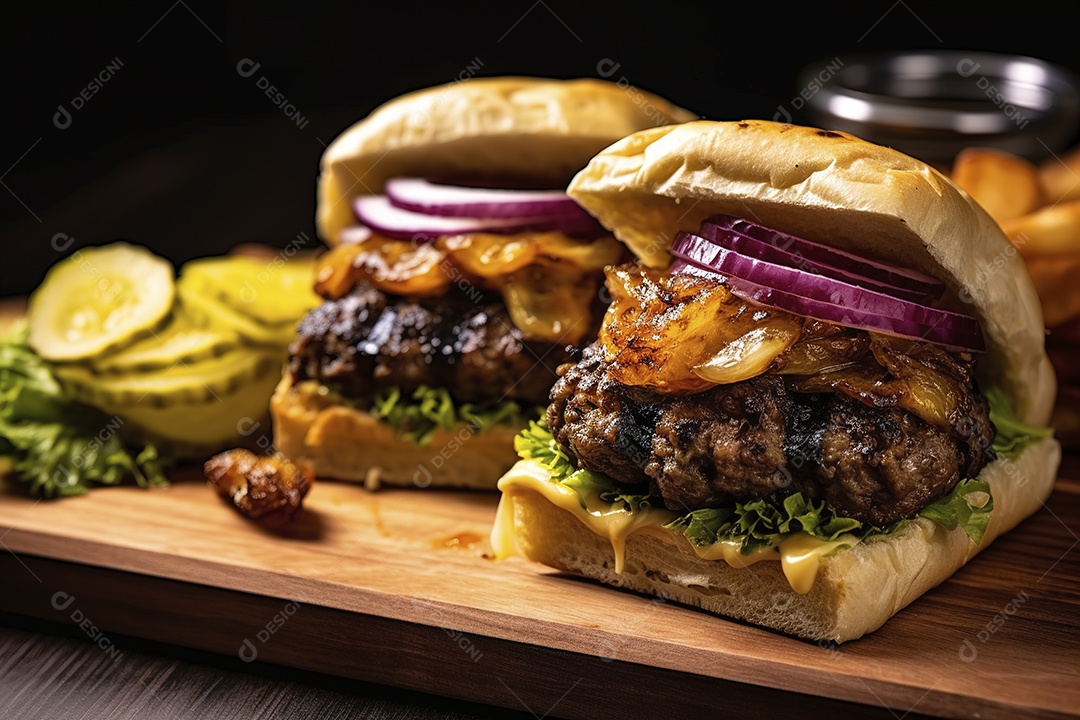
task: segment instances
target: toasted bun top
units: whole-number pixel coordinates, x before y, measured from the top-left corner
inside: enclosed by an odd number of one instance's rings
[[[1028,423],[1047,424],[1057,387],[1044,347],[1044,324],[1038,299],[1023,262],[996,223],[966,193],[933,168],[899,152],[843,133],[764,121],[724,122],[701,121],[637,132],[602,151],[573,180],[567,192],[648,265],[663,267],[670,261],[669,248],[677,230],[696,232],[702,220],[718,212],[741,216],[773,228],[871,257],[920,270],[941,280],[949,289],[942,301],[947,307],[979,317],[989,349],[979,364],[981,381],[1000,383],[1010,395],[1018,415]]]
[[[317,227],[323,240],[336,245],[340,229],[355,223],[350,200],[357,195],[381,193],[386,180],[395,176],[514,176],[561,188],[593,155],[616,140],[643,128],[693,120],[693,115],[652,94],[600,80],[586,79],[564,81],[519,77],[474,79],[421,90],[391,100],[345,131],[327,149],[322,158],[318,189]]]

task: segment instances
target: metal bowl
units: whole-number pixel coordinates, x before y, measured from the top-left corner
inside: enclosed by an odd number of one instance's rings
[[[816,125],[848,131],[865,139],[893,147],[924,160],[950,162],[963,147],[984,146],[1001,149],[1039,161],[1072,141],[1080,125],[1080,89],[1076,77],[1061,67],[1034,58],[978,52],[944,51],[924,51],[854,56],[824,61],[802,69],[799,79],[806,116]]]

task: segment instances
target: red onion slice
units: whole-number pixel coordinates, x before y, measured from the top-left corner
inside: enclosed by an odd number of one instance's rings
[[[934,343],[956,352],[983,352],[985,348],[981,334],[974,336],[959,335],[948,325],[929,327],[905,319],[878,315],[801,297],[776,289],[721,275],[713,271],[682,260],[675,260],[670,267],[671,272],[694,274],[724,281],[733,293],[749,301],[786,310],[795,314],[841,325]]]
[[[833,279],[774,264],[725,249],[699,236],[680,232],[673,247],[673,254],[682,261],[671,270],[687,272],[697,268],[713,276],[724,275],[732,292],[749,301],[780,308],[796,314],[846,326],[904,336],[943,345],[953,350],[983,351],[984,343],[977,321],[973,317],[910,302]]]
[[[797,252],[790,252],[769,242],[765,242],[716,225],[704,224],[700,232],[701,236],[729,250],[775,264],[836,279],[844,282],[895,297],[921,303],[932,300],[934,296],[923,291],[897,286],[819,261],[810,259]]]
[[[395,207],[386,196],[359,196],[354,201],[354,210],[358,220],[375,232],[387,237],[429,242],[440,236],[476,233],[508,233],[556,230],[568,234],[594,237],[604,233],[603,229],[591,216],[577,217],[524,217],[502,218],[452,217],[426,215]]]
[[[713,234],[712,229],[734,232],[791,253],[796,253],[809,260],[843,270],[895,287],[900,287],[932,297],[939,297],[945,286],[936,279],[916,271],[882,262],[875,261],[844,251],[769,228],[739,217],[727,215],[714,215],[702,223],[702,234],[708,237]]]
[[[949,312],[888,295],[835,279],[772,263],[762,259],[724,248],[700,236],[680,231],[676,236],[672,251],[676,256],[720,273],[806,297],[847,307],[882,314],[898,315],[925,325],[938,325],[939,314]],[[969,323],[972,330],[977,330],[977,324],[973,317],[951,313]]]
[[[394,206],[417,213],[439,216],[480,218],[567,217],[590,217],[586,211],[562,191],[473,188],[439,184],[420,178],[399,177],[388,180],[385,187],[386,195]]]

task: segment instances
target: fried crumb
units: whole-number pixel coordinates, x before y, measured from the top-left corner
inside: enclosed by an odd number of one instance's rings
[[[314,474],[310,466],[305,463],[295,463],[279,453],[273,456],[259,456],[245,449],[234,449],[216,455],[204,464],[204,472],[209,484],[216,488],[220,495],[228,500],[246,517],[273,525],[280,525],[294,520],[302,511],[302,503],[313,482]]]

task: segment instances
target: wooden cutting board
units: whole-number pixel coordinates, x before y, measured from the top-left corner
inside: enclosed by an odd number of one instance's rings
[[[694,610],[595,585],[521,560],[494,561],[486,538],[498,498],[490,493],[386,490],[373,494],[350,484],[319,482],[307,498],[304,517],[285,536],[266,532],[225,505],[190,467],[167,489],[110,488],[62,501],[30,501],[12,484],[0,493],[1,609],[125,634],[475,700],[553,716],[610,717],[697,712],[767,716],[797,708],[799,716],[881,716],[1080,717],[1080,482],[1061,480],[1047,507],[872,635],[839,647],[820,646]]]

